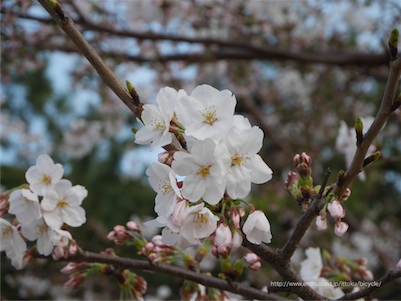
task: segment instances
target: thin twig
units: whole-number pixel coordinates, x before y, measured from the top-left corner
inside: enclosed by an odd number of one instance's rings
[[[371,283],[375,283],[379,284],[377,286],[373,285],[365,288],[353,293],[348,293],[343,296],[338,300],[353,300],[357,299],[362,298],[371,294],[376,290],[382,287],[389,282],[401,277],[401,270],[392,270],[387,273],[387,274],[380,278],[374,281],[369,282]]]
[[[352,162],[343,179],[335,188],[334,192],[339,198],[362,170],[365,157],[368,150],[374,139],[376,138],[386,121],[393,112],[392,107],[398,87],[401,74],[401,56],[397,59],[390,62],[390,70],[387,82],[379,110],[371,126],[363,138],[362,142],[358,147]]]
[[[284,261],[289,261],[297,248],[298,248],[299,244],[309,227],[313,220],[319,213],[325,203],[325,199],[323,199],[323,192],[326,186],[331,172],[330,169],[327,169],[322,183],[319,192],[316,196],[313,201],[310,205],[305,213],[301,216],[294,229],[291,235],[280,252],[280,259]]]

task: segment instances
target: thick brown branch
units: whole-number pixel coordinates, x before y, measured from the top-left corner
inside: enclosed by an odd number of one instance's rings
[[[143,271],[156,272],[179,278],[193,281],[201,284],[205,286],[227,291],[244,296],[244,297],[249,299],[270,300],[279,300],[283,299],[276,296],[248,286],[237,283],[233,285],[224,280],[214,277],[188,270],[188,269],[161,263],[152,264],[147,261],[103,255],[87,251],[83,251],[76,255],[65,260],[79,262],[85,261],[88,262],[96,262],[108,264],[128,269],[138,269]]]

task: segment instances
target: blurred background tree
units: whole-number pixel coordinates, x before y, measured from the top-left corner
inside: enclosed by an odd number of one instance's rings
[[[126,78],[134,84],[143,103],[153,103],[158,90],[165,85],[190,91],[198,84],[207,83],[219,89],[229,89],[236,95],[238,102],[237,112],[245,115],[266,134],[262,155],[274,172],[273,180],[262,186],[256,186],[251,200],[267,214],[273,226],[273,246],[281,246],[300,213],[300,209],[287,193],[283,183],[295,154],[304,151],[313,157],[314,177],[320,182],[326,168],[331,167],[334,176],[340,169],[346,169],[344,157],[334,146],[341,119],[352,127],[356,116],[373,116],[379,105],[388,71],[389,57],[385,43],[391,29],[400,25],[401,4],[398,0],[378,1],[211,1],[145,1],[70,1],[60,2],[88,40],[123,82]],[[1,185],[4,190],[24,183],[24,172],[40,153],[49,153],[55,161],[65,164],[67,177],[74,183],[86,186],[90,194],[83,205],[87,213],[87,225],[72,233],[83,248],[98,251],[112,245],[104,238],[114,225],[124,223],[134,215],[151,220],[155,194],[149,187],[144,172],[149,161],[155,160],[157,153],[150,153],[149,148],[135,145],[131,128],[139,128],[140,124],[101,81],[93,69],[37,2],[25,0],[4,0],[1,4],[2,87],[1,98]],[[346,204],[347,220],[352,227],[344,239],[336,238],[329,230],[323,233],[310,229],[300,247],[320,246],[338,254],[354,257],[366,256],[375,275],[380,275],[392,267],[401,256],[400,204],[401,180],[401,113],[399,108],[388,122],[375,145],[383,152],[383,159],[367,168],[366,181],[356,181],[352,187],[352,195]],[[15,275],[2,255],[2,296],[10,299],[55,298],[50,288],[39,293],[24,288],[29,281]],[[87,299],[110,299],[115,292],[107,284],[101,287],[94,281],[79,293]],[[260,273],[248,275],[248,280],[261,287],[276,276],[268,267]],[[393,298],[401,294],[395,284],[377,295],[380,299]],[[165,279],[155,277],[150,293],[155,295]],[[26,275],[41,277],[45,275],[27,270]],[[66,280],[59,274],[52,284]],[[120,253],[132,256],[129,249]]]

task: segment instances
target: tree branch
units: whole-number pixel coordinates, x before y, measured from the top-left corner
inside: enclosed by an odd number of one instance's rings
[[[113,72],[104,62],[83,36],[76,28],[73,21],[68,17],[57,3],[55,9],[50,6],[46,0],[38,0],[42,6],[46,9],[53,18],[79,49],[81,53],[85,56],[103,80],[113,91],[127,106],[136,116],[138,112],[138,107],[134,102],[132,98]]]
[[[401,57],[399,57],[395,60],[390,62],[390,71],[385,89],[378,112],[371,126],[363,138],[363,140],[358,147],[351,164],[345,174],[345,177],[337,185],[334,192],[339,198],[349,186],[358,174],[362,171],[364,159],[369,148],[375,138],[376,138],[386,121],[393,112],[392,107],[400,80],[401,74]]]
[[[392,270],[387,273],[387,274],[380,278],[374,281],[378,283],[377,287],[372,285],[372,286],[364,288],[357,292],[352,293],[348,293],[343,296],[338,300],[353,300],[358,299],[371,294],[376,290],[380,288],[389,282],[401,277],[401,270]]]
[[[272,294],[269,294],[260,290],[244,285],[238,283],[230,284],[226,281],[215,277],[199,273],[180,267],[162,263],[157,263],[153,264],[145,260],[138,260],[98,254],[96,253],[85,251],[81,251],[76,255],[62,260],[72,262],[83,262],[81,261],[103,263],[128,269],[137,269],[143,271],[156,272],[179,278],[193,281],[201,284],[205,286],[227,291],[244,296],[244,297],[249,299],[270,300],[282,300],[282,298]]]
[[[316,52],[310,50],[296,51],[290,51],[286,48],[259,46],[248,42],[242,42],[209,38],[197,38],[149,32],[141,32],[130,30],[124,30],[112,28],[93,23],[87,20],[82,19],[75,21],[85,30],[95,31],[125,38],[135,38],[139,40],[148,40],[155,41],[166,40],[176,42],[184,42],[194,44],[201,44],[206,47],[213,46],[219,47],[219,50],[212,51],[209,49],[197,54],[189,54],[165,55],[158,57],[150,58],[138,56],[127,56],[114,52],[108,53],[118,57],[122,56],[132,61],[139,62],[151,62],[155,61],[160,62],[175,61],[198,62],[212,61],[228,59],[233,60],[264,60],[293,61],[305,63],[314,63],[343,66],[352,66],[373,67],[387,64],[389,60],[389,53],[383,53],[343,52],[334,53]],[[18,17],[38,21],[46,24],[51,23],[50,19],[39,17],[24,13],[20,13]]]

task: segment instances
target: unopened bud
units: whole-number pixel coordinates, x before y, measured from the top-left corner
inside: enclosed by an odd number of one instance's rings
[[[376,152],[372,155],[366,158],[365,159],[363,162],[363,167],[365,167],[369,165],[371,163],[377,160],[381,157],[381,153],[382,152],[378,151]]]
[[[335,227],[334,231],[337,236],[342,237],[347,230],[348,230],[349,226],[348,224],[344,222],[338,221],[335,226]]]
[[[388,42],[389,49],[392,60],[395,60],[397,56],[398,50],[398,37],[399,33],[397,28],[395,28],[391,31],[390,36]]]
[[[362,119],[358,116],[356,119],[355,123],[356,139],[357,140],[356,145],[359,147],[361,144],[363,140],[363,124]]]

